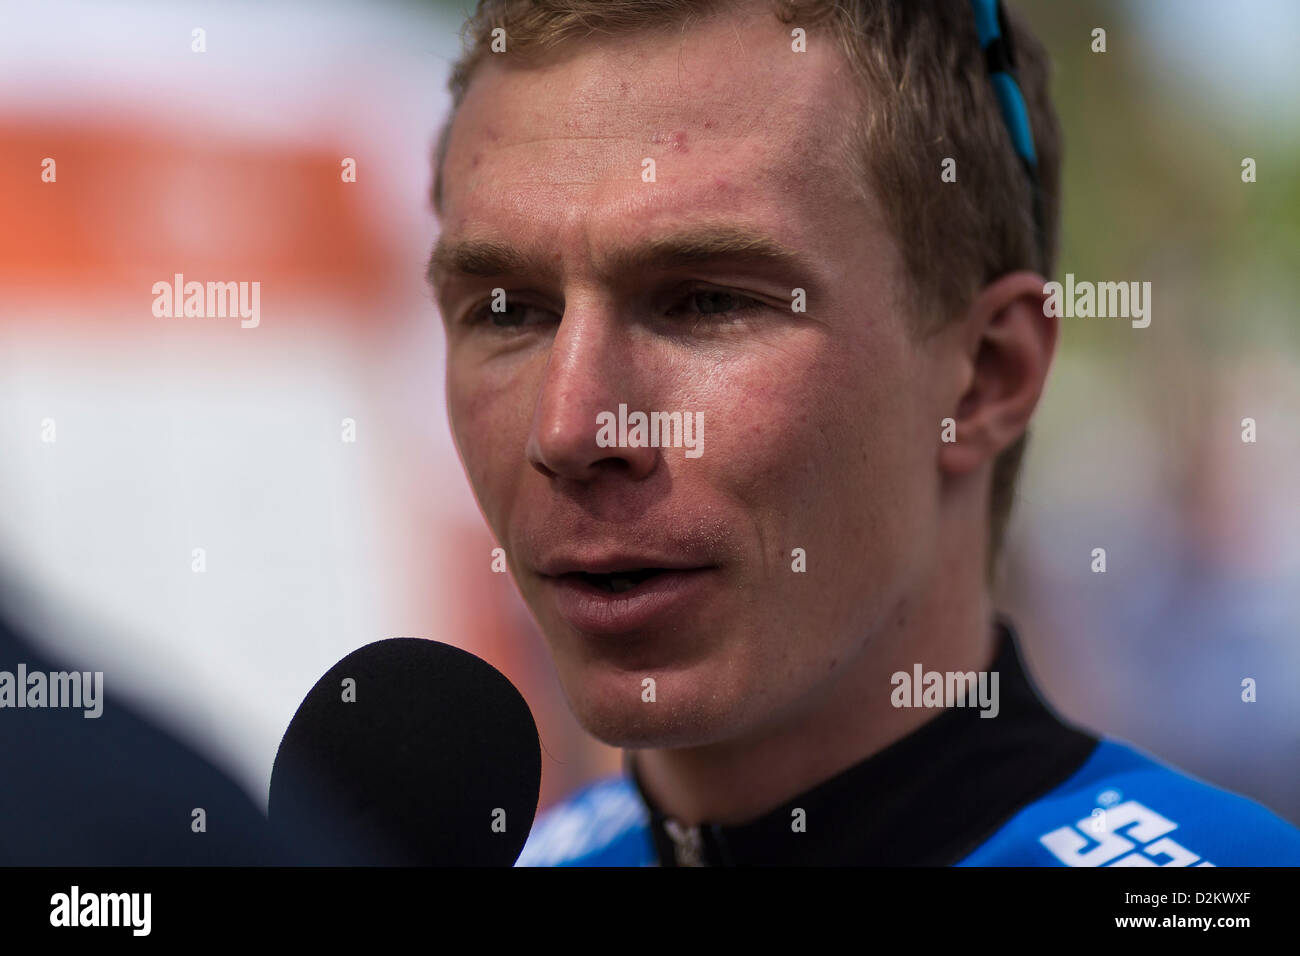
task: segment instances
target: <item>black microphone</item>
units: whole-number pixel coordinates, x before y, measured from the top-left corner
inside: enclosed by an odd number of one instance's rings
[[[539,734],[526,701],[506,677],[478,657],[450,645],[418,638],[395,638],[369,644],[345,656],[316,683],[295,714],[279,746],[272,772],[268,812],[272,825],[299,834],[315,828],[326,838],[333,821],[343,821],[358,839],[346,865],[511,866],[518,857],[530,831],[539,800],[541,770]]]

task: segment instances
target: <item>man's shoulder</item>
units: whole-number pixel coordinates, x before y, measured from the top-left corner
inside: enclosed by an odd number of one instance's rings
[[[629,777],[615,776],[596,781],[539,815],[517,862],[516,866],[645,866],[654,864],[654,854],[649,831],[649,814]]]
[[[994,834],[957,865],[964,866],[1300,866],[1300,830],[1254,801],[1217,787],[1170,766],[1121,741],[1103,738],[1087,761],[1063,783],[1022,808]]]

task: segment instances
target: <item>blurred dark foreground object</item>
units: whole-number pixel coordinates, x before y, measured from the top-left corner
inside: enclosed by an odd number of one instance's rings
[[[15,707],[11,701],[0,709],[0,866],[144,866],[339,865],[357,859],[355,839],[338,819],[287,820],[272,831],[267,819],[232,779],[113,693],[111,672],[102,683],[101,715],[87,718],[85,707]],[[14,675],[8,687],[23,695],[28,688],[14,686],[21,664],[27,675],[73,671],[71,663],[54,661],[38,651],[0,599],[0,671]],[[205,832],[195,832],[196,810],[201,810]]]

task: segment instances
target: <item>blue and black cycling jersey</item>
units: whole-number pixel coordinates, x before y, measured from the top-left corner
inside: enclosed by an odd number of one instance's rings
[[[622,775],[594,783],[539,817],[517,866],[829,865],[942,866],[1300,866],[1300,831],[1257,803],[1190,777],[1122,742],[1088,733],[1061,720],[1041,699],[1025,671],[1014,632],[1000,621],[1000,644],[992,669],[1000,673],[1000,711],[996,719],[982,719],[975,708],[949,708],[908,736],[756,820],[737,826],[682,826],[662,814],[642,788],[630,759]]]

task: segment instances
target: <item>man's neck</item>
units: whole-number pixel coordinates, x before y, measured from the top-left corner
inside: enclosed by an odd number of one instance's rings
[[[898,741],[940,714],[942,710],[891,706],[891,675],[900,671],[910,674],[917,663],[927,671],[987,671],[996,651],[991,604],[981,582],[959,598],[950,591],[901,622],[893,615],[894,626],[864,644],[856,660],[830,685],[821,685],[796,712],[777,715],[763,728],[743,737],[698,747],[639,751],[629,754],[645,792],[664,813],[691,827],[704,822],[731,826],[753,820]]]

